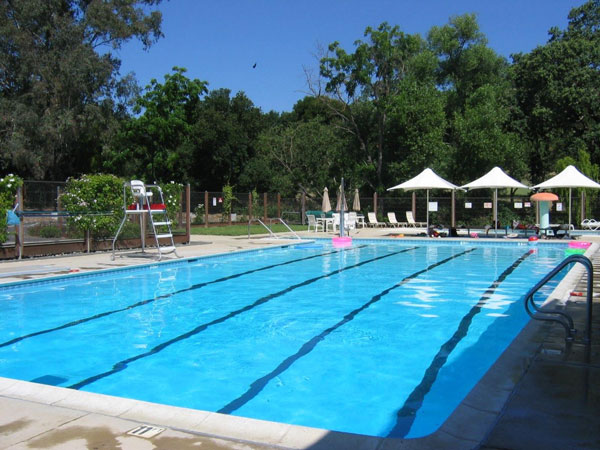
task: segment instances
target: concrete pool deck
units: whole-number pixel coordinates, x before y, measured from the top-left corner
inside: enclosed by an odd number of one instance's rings
[[[536,321],[530,323],[438,431],[422,439],[397,440],[347,434],[155,404],[9,379],[0,378],[0,449],[80,449],[84,448],[123,449],[315,449],[437,449],[441,448],[530,449],[600,448],[600,312],[595,313],[591,347],[581,343],[585,313],[585,297],[569,296],[571,291],[586,291],[585,271],[573,270],[552,295],[561,301],[566,301],[565,308],[573,314],[579,334],[574,343],[565,344],[563,327]],[[0,262],[0,283],[150,263],[154,253],[151,248],[146,256],[133,252],[120,252],[112,262],[109,252]],[[178,247],[179,256],[191,257],[278,245],[281,241],[245,237],[193,236],[192,244]],[[404,230],[365,228],[351,234],[357,238],[381,238]],[[592,259],[597,282],[593,284],[600,286],[600,254],[594,245],[588,255]],[[323,233],[299,233],[306,238],[328,236]],[[159,429],[139,428],[148,425]]]

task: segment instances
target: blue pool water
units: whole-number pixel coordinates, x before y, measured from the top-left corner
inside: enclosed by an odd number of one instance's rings
[[[0,376],[185,407],[282,422],[371,435],[409,438],[427,435],[439,427],[528,321],[522,302],[523,293],[564,258],[564,245],[550,245],[434,244],[430,241],[380,242],[355,240],[352,248],[336,249],[327,243],[239,253],[52,280],[19,283],[0,288]]]

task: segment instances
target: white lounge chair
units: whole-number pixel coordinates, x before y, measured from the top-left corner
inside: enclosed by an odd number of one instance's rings
[[[378,221],[376,216],[374,212],[369,212],[368,215],[368,226],[371,227],[385,227],[386,225],[385,223],[379,222]]]
[[[415,221],[412,211],[406,211],[406,217],[408,225],[408,226],[413,227],[424,227],[427,225],[426,222],[419,222]]]
[[[311,227],[314,228],[314,232],[320,231],[324,231],[323,223],[317,221],[314,215],[307,215],[308,221],[308,227],[307,231],[311,231]]]
[[[398,222],[396,218],[395,212],[388,212],[387,214],[389,223],[391,226],[398,227],[406,227],[407,225],[407,223],[403,222]]]
[[[596,219],[584,219],[581,223],[581,225],[582,229],[587,230],[592,230],[596,231],[596,230],[600,229],[600,222],[595,220]]]

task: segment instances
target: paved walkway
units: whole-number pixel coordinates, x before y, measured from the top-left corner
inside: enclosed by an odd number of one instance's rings
[[[266,422],[177,408],[0,378],[0,449],[7,449],[177,449],[319,449],[366,449],[379,450],[412,448],[555,449],[579,448],[600,449],[600,311],[594,317],[593,345],[583,346],[580,335],[571,345],[565,344],[563,327],[546,324],[534,327],[520,339],[527,340],[531,353],[515,352],[525,370],[516,371],[513,379],[493,378],[484,382],[509,395],[509,400],[494,394],[469,394],[471,404],[480,404],[477,408],[468,405],[458,414],[453,414],[453,431],[445,431],[445,437],[400,442]],[[107,253],[89,254],[4,262],[0,262],[0,282],[6,282],[154,262],[146,255],[119,253],[114,262]],[[209,236],[195,236],[191,245],[177,247],[181,256],[199,256],[274,245],[273,241],[255,238],[232,238]],[[584,330],[584,297],[572,296],[565,307],[575,313],[577,328]],[[355,237],[385,237],[394,230],[364,230],[358,232]],[[479,438],[468,438],[471,428],[478,425],[488,431]],[[600,287],[600,256],[597,252],[593,257],[597,280]],[[574,290],[586,292],[585,277],[578,276]],[[139,428],[145,424],[154,425],[160,429]]]

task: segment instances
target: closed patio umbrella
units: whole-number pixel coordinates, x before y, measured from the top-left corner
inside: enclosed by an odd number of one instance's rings
[[[336,207],[336,211],[341,211],[342,209],[342,205],[344,211],[348,211],[347,203],[346,200],[345,195],[342,195],[343,191],[342,190],[343,188],[341,184],[338,190],[337,200]]]
[[[498,189],[511,188],[521,188],[530,189],[529,187],[512,178],[508,175],[499,167],[495,167],[485,175],[469,183],[462,186],[461,187],[465,189],[474,189],[487,188],[494,189],[495,193],[494,198],[494,204],[493,215],[495,234],[497,233],[497,195]]]
[[[439,176],[431,168],[427,168],[420,173],[420,174],[405,182],[387,189],[388,191],[397,189],[414,190],[425,189],[427,192],[426,196],[427,198],[427,228],[429,228],[429,190],[434,189],[447,189],[452,190],[459,189],[459,187],[447,181]]]
[[[324,213],[331,211],[331,206],[327,187],[325,187],[324,190],[322,202],[322,208],[321,208]]]
[[[360,203],[359,190],[355,188],[355,192],[354,196],[352,209],[357,212],[360,211]]]
[[[562,172],[540,184],[533,187],[539,189],[562,188],[569,188],[569,227],[571,224],[571,192],[572,188],[589,188],[600,189],[600,185],[580,172],[576,167],[569,165]]]

